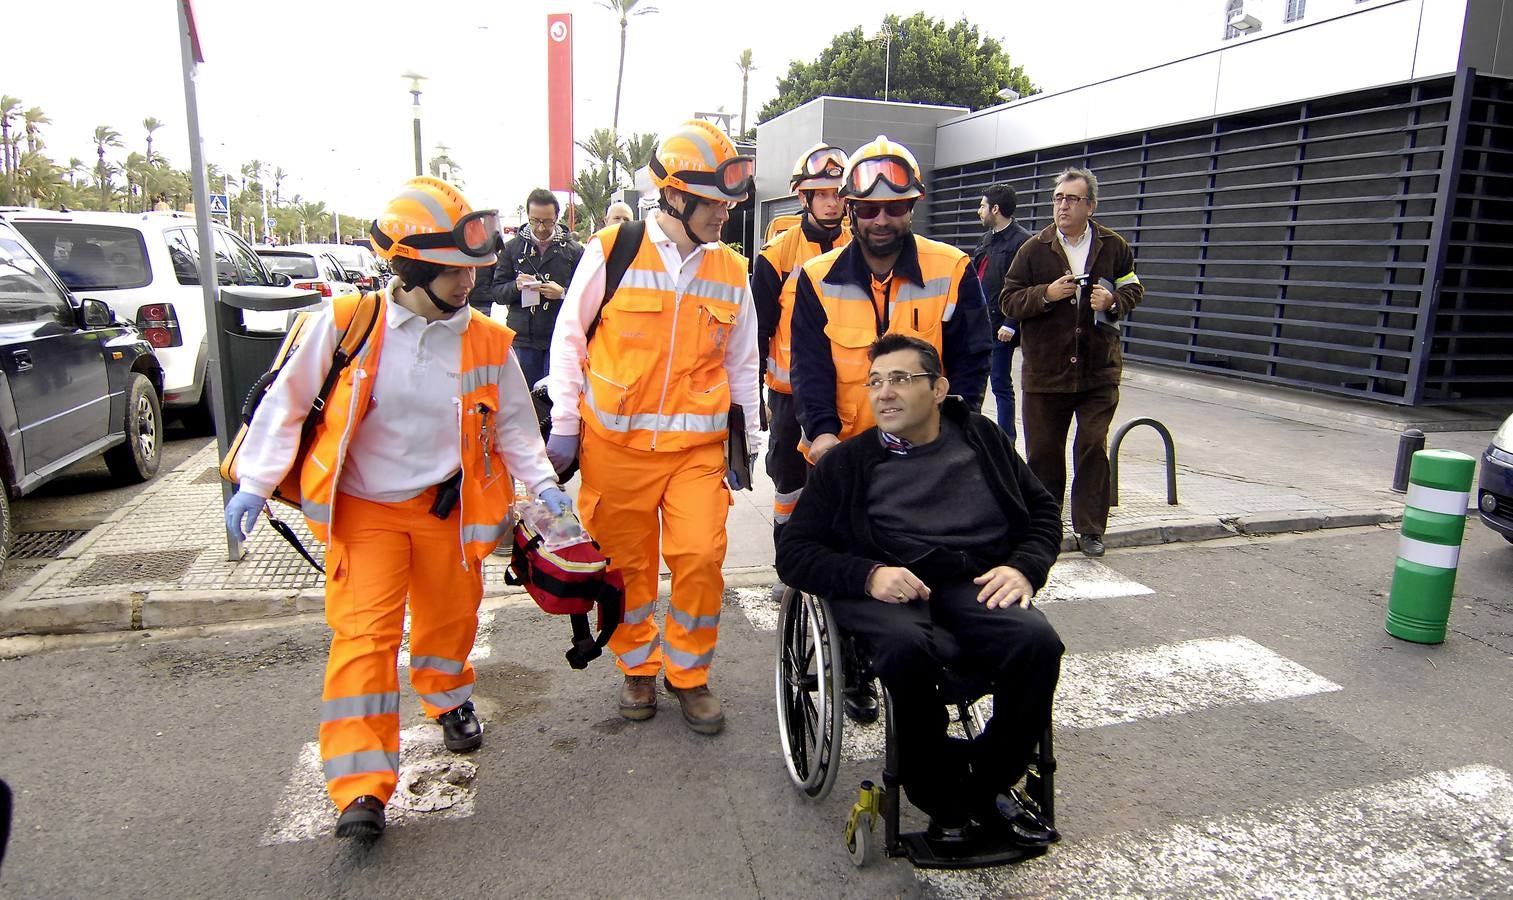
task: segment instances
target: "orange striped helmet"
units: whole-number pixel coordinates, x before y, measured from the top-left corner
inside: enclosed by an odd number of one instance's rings
[[[848,155],[839,148],[821,141],[805,153],[796,163],[790,182],[791,187],[796,190],[810,190],[839,189],[842,184],[842,176],[848,161]]]
[[[703,120],[690,120],[683,123],[661,141],[650,163],[652,181],[658,189],[670,187],[707,200],[729,202],[743,202],[750,193],[754,178],[754,158],[739,155],[729,137],[715,125]]]
[[[375,251],[386,260],[401,257],[447,266],[474,267],[494,264],[497,259],[495,251],[499,233],[497,210],[475,211],[453,185],[433,177],[416,177],[407,181],[402,192],[391,200],[381,215],[370,227]]]
[[[924,196],[924,185],[918,164],[910,151],[901,144],[892,141],[884,135],[879,135],[871,142],[858,149],[851,157],[845,169],[839,196],[853,200],[882,201],[898,199],[916,199]]]

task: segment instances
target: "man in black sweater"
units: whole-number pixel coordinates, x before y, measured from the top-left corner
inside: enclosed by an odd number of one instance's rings
[[[840,629],[862,644],[892,698],[902,783],[911,801],[932,818],[928,836],[946,854],[984,838],[1042,846],[1058,836],[1012,789],[1027,769],[1036,741],[1048,726],[1064,644],[1031,598],[1043,585],[1060,546],[1060,504],[1035,479],[1002,430],[949,393],[939,356],[927,341],[891,333],[872,344],[867,389],[877,425],[834,448],[818,464],[779,544],[776,569],[785,584],[829,599]],[[970,744],[949,739],[939,676],[946,662],[991,681],[995,714],[981,737]]]

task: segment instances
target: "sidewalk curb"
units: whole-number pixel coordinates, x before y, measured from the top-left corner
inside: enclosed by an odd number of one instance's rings
[[[0,607],[0,637],[133,631],[222,624],[259,619],[288,618],[322,612],[324,597],[320,591],[258,590],[129,590],[52,599],[42,602],[7,597]],[[1156,546],[1171,543],[1196,542],[1242,535],[1251,536],[1386,524],[1402,520],[1402,508],[1352,513],[1310,510],[1217,518],[1204,517],[1114,530],[1104,537],[1109,549]],[[724,573],[726,588],[767,585],[778,579],[771,565],[727,569]],[[484,605],[496,605],[503,599],[523,595],[523,588],[508,586],[486,589]],[[1062,541],[1062,553],[1076,553],[1077,545],[1070,535]],[[667,576],[661,578],[665,594]]]

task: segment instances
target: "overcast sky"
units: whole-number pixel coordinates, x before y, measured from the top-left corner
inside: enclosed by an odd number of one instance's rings
[[[545,18],[548,11],[573,13],[575,30],[575,128],[578,138],[612,121],[619,21],[594,0],[194,0],[204,56],[196,84],[207,159],[226,169],[255,158],[290,171],[284,194],[335,202],[342,211],[370,214],[414,171],[407,71],[423,73],[423,134],[427,160],[442,142],[460,166],[473,204],[511,211],[546,177]],[[658,12],[631,18],[620,132],[663,131],[697,111],[723,109],[739,114],[741,82],[735,63],[742,49],[750,47],[757,67],[750,84],[749,125],[793,59],[813,59],[837,33],[859,25],[871,32],[888,12],[906,16],[921,9],[950,22],[963,15],[999,42],[1038,86],[1055,92],[1219,46],[1225,0],[1085,0],[1062,4],[1033,0],[960,0],[829,4],[792,0],[722,3],[705,0],[642,0]],[[54,122],[43,131],[48,153],[64,167],[72,156],[94,162],[93,128],[106,123],[122,133],[128,145],[112,158],[143,147],[142,119],[153,116],[167,123],[153,142],[177,167],[188,165],[188,146],[174,0],[55,0],[45,3],[6,3],[6,48],[0,56],[0,91],[42,108]]]

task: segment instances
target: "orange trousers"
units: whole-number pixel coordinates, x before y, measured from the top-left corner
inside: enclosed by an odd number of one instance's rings
[[[445,521],[428,514],[435,495],[433,489],[405,502],[377,503],[337,493],[326,557],[326,617],[333,634],[325,677],[319,738],[329,796],[340,810],[361,795],[372,795],[387,803],[397,783],[400,727],[397,658],[402,638],[406,596],[410,607],[410,679],[427,716],[434,718],[470,699],[476,674],[467,659],[474,644],[483,589],[482,568],[478,560],[463,560],[458,509]]]
[[[726,520],[732,499],[724,480],[726,468],[724,446],[718,443],[680,451],[640,451],[609,442],[585,428],[580,451],[582,479],[579,502],[585,526],[626,580],[625,616],[608,643],[622,671],[631,675],[655,675],[665,667],[667,680],[676,687],[688,688],[706,684],[717,640],[724,585],[722,571],[726,550]],[[672,575],[671,599],[665,630],[660,636],[653,612],[658,591],[659,549]]]

